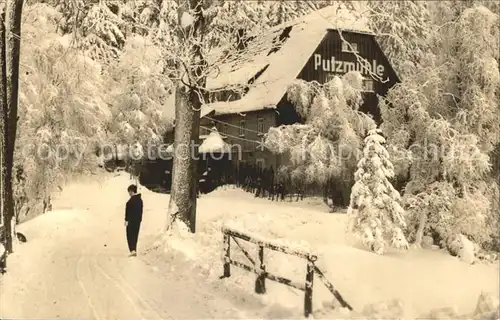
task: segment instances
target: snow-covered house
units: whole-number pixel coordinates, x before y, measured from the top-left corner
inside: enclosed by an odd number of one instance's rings
[[[376,121],[380,121],[377,95],[384,96],[390,88],[399,80],[369,28],[361,10],[352,11],[339,6],[328,7],[296,20],[276,27],[268,32],[252,37],[245,43],[245,47],[256,46],[247,50],[249,57],[242,62],[228,63],[219,67],[218,74],[207,80],[207,89],[217,93],[213,102],[205,105],[201,112],[201,135],[206,137],[214,126],[230,145],[240,147],[234,149],[233,161],[251,163],[264,167],[278,167],[281,161],[280,157],[263,148],[260,142],[270,127],[299,122],[300,119],[292,105],[287,101],[286,92],[290,84],[296,79],[325,83],[335,75],[342,75],[350,71],[360,71],[364,77],[364,104],[360,110],[372,114]],[[238,87],[238,91],[231,89]]]

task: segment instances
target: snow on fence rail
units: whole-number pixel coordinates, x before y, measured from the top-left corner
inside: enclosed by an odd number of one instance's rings
[[[354,310],[343,298],[340,294],[328,280],[320,269],[316,266],[317,256],[309,250],[302,248],[293,248],[289,245],[270,240],[267,240],[257,235],[235,229],[234,227],[223,226],[222,230],[224,241],[223,275],[221,279],[231,277],[231,271],[230,266],[233,265],[257,274],[257,278],[255,284],[255,292],[259,294],[266,294],[265,281],[266,278],[273,281],[286,285],[305,292],[304,301],[304,315],[307,317],[312,314],[312,303],[314,275],[316,274],[321,281],[345,309]],[[305,283],[294,282],[288,279],[267,272],[264,262],[264,248],[303,258],[307,261],[307,267],[305,279]],[[235,260],[231,259],[231,238],[234,242],[243,253],[252,265],[252,267]],[[238,238],[259,246],[259,265],[255,261],[243,246],[239,243]]]

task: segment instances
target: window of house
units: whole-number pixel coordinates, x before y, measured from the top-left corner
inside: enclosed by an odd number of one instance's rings
[[[358,53],[357,43],[349,43],[345,41],[343,41],[342,44],[342,52],[349,52]]]
[[[222,133],[224,134],[228,134],[228,124],[223,124],[222,129]]]
[[[256,166],[259,171],[262,171],[264,167],[264,159],[256,159]]]
[[[366,92],[374,92],[374,83],[373,79],[364,79],[363,82],[363,91]]]
[[[239,132],[239,136],[243,137],[244,135],[245,137],[246,121],[244,120],[240,120]]]
[[[264,119],[262,118],[258,118],[258,122],[257,129],[259,135],[265,134],[264,133]]]
[[[329,81],[333,80],[333,78],[337,75],[333,73],[327,73],[326,76],[326,82],[330,82]]]

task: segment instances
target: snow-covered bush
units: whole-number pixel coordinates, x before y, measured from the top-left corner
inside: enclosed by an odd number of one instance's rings
[[[349,229],[362,239],[363,244],[378,254],[383,254],[387,245],[399,248],[408,248],[408,243],[403,232],[406,226],[404,218],[405,213],[400,204],[400,195],[394,188],[389,180],[394,176],[394,170],[389,158],[389,154],[385,148],[385,140],[378,129],[370,130],[364,141],[365,145],[363,152],[363,158],[358,162],[354,185],[351,194],[351,202],[347,212],[350,220]]]
[[[473,264],[475,261],[475,253],[476,249],[473,243],[469,240],[464,235],[460,234],[453,237],[448,237],[447,246],[448,250],[452,255],[456,256],[466,263]]]

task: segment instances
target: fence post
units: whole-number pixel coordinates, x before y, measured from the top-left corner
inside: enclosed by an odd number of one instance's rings
[[[265,274],[264,253],[264,248],[263,246],[259,246],[259,255],[260,269],[261,273],[258,276],[256,280],[255,288],[255,292],[258,294],[264,294],[266,293],[265,280]]]
[[[229,235],[224,233],[224,263],[223,268],[224,270],[223,277],[229,277],[231,276],[230,267],[230,237]]]
[[[312,305],[313,291],[314,269],[314,265],[313,261],[309,258],[307,260],[307,269],[305,287],[304,313],[304,314],[306,318],[310,315],[312,314],[312,310],[313,306]]]

